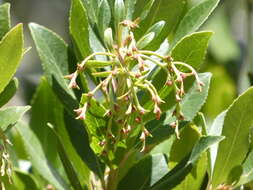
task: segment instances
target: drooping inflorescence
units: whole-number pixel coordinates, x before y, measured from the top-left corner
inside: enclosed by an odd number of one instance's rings
[[[140,127],[140,139],[143,143],[142,151],[145,151],[145,144],[146,138],[152,134],[146,129],[142,118],[148,113],[153,113],[156,119],[159,120],[163,112],[161,108],[161,104],[166,103],[161,98],[156,88],[148,76],[151,70],[151,65],[164,70],[167,75],[167,80],[165,84],[173,89],[175,93],[175,99],[177,103],[175,110],[173,114],[177,118],[175,122],[171,123],[171,127],[175,128],[176,135],[179,139],[178,125],[180,120],[184,120],[184,116],[181,112],[180,106],[180,102],[185,93],[184,80],[190,76],[195,76],[200,92],[203,84],[200,80],[196,71],[191,66],[186,63],[173,61],[172,56],[164,56],[153,51],[145,50],[145,48],[154,37],[154,31],[143,36],[140,40],[136,41],[133,30],[138,27],[138,19],[134,21],[126,20],[119,23],[114,39],[111,27],[104,31],[104,39],[108,52],[95,52],[84,59],[77,67],[76,71],[65,78],[70,79],[69,88],[75,88],[80,89],[77,83],[77,77],[90,68],[93,68],[92,75],[99,80],[95,88],[84,95],[86,100],[81,107],[75,110],[77,115],[76,119],[86,119],[86,114],[89,109],[90,102],[94,96],[98,91],[102,92],[105,100],[103,104],[107,110],[106,114],[110,117],[104,140],[99,143],[106,149],[108,143],[116,143],[125,138],[130,134],[133,127]],[[140,90],[149,93],[152,100],[152,107],[148,109],[141,105],[139,95]],[[98,55],[102,55],[107,57],[107,61],[93,60]],[[116,125],[117,130],[112,131],[112,125]],[[130,118],[135,118],[134,121]]]

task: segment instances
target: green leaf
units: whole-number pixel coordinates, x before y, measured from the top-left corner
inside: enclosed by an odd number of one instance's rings
[[[243,171],[239,181],[236,185],[237,186],[238,186],[251,182],[253,179],[253,163],[252,165],[253,161],[253,151],[251,151],[248,155],[245,161],[242,166]]]
[[[44,27],[34,23],[30,23],[29,26],[34,41],[37,49],[37,51],[40,57],[45,75],[51,86],[53,83],[53,79],[57,80],[56,81],[66,93],[72,97],[74,97],[73,91],[68,88],[68,86],[67,82],[64,78],[65,75],[69,74],[68,69],[68,51],[66,43],[58,36],[56,34],[49,30]]]
[[[58,146],[58,151],[63,165],[66,173],[71,184],[74,190],[82,190],[82,187],[78,179],[76,171],[72,164],[66,151],[65,150],[65,145],[60,137],[54,129],[52,125],[51,124],[49,125],[50,129],[54,135],[55,139],[57,140]]]
[[[108,28],[111,21],[111,10],[109,5],[107,1],[108,0],[102,0],[100,3],[99,7],[98,20],[98,27],[101,34],[102,37],[103,35],[105,30]]]
[[[197,113],[201,108],[204,104],[207,98],[210,84],[212,75],[211,73],[201,73],[203,74],[199,74],[199,76],[200,80],[204,83],[204,87],[203,87],[201,92],[198,91],[197,83],[195,80],[194,84],[188,91],[183,98],[181,104],[181,110],[184,116],[186,121],[191,121],[195,117]]]
[[[104,116],[106,112],[105,108],[97,101],[93,98],[92,98],[90,102],[90,105],[87,113],[86,114],[86,118],[84,121],[85,124],[90,135],[91,140],[91,146],[93,149],[95,153],[99,153],[100,154],[102,150],[101,146],[98,145],[100,141],[104,140],[105,137],[101,136],[104,133],[102,132],[105,128],[107,123],[106,119],[108,119]],[[87,100],[87,96],[83,95],[81,101],[82,106]]]
[[[35,179],[33,175],[31,174],[26,173],[21,171],[17,169],[14,169],[14,175],[13,184],[17,189],[18,190],[29,190],[27,189],[39,190],[39,188]],[[6,189],[8,190],[8,188]]]
[[[135,6],[134,14],[134,18],[138,18],[138,17],[142,20],[144,20],[147,16],[149,14],[150,10],[153,5],[153,2],[154,4],[155,0],[146,0],[148,1],[137,0],[137,2]]]
[[[37,88],[32,100],[31,105],[32,106],[31,113],[30,128],[37,137],[41,144],[47,158],[55,167],[59,166],[58,160],[59,161],[56,150],[57,148],[57,142],[54,136],[50,130],[47,126],[47,123],[51,123],[55,124],[59,118],[57,118],[57,111],[61,112],[62,110],[60,103],[56,97],[52,93],[52,92],[48,83],[44,77],[42,77],[39,85]],[[54,109],[51,108],[54,107]]]
[[[190,153],[196,142],[197,142],[201,135],[196,126],[192,125],[186,125],[188,126],[184,127],[180,133],[180,139],[176,139],[173,144],[169,156],[170,154],[170,160],[169,164],[170,168],[172,168],[181,161]],[[175,187],[175,190],[200,189],[207,167],[207,163],[206,154],[203,154],[197,164],[193,166],[193,167],[190,172],[186,177],[180,184]]]
[[[10,107],[0,110],[0,126],[1,130],[5,131],[6,130],[10,127],[14,126],[21,118],[25,113],[26,112],[30,109],[30,106],[18,106],[14,107]]]
[[[216,118],[212,124],[208,129],[207,127],[207,134],[210,135],[217,135],[217,136],[222,134],[222,129],[224,122],[225,117],[226,115],[226,111],[224,111],[216,117]],[[210,169],[210,173],[212,176],[214,167],[217,154],[218,149],[218,145],[216,144],[215,144],[211,146],[209,152],[210,150],[209,155]]]
[[[58,98],[54,105],[50,105],[54,107],[54,119],[55,117],[54,123],[56,127],[58,134],[61,138],[64,143],[65,150],[69,156],[71,154],[71,161],[74,167],[78,169],[78,176],[80,181],[84,184],[89,184],[89,175],[90,171],[86,164],[92,169],[96,166],[97,163],[94,154],[89,146],[89,143],[86,131],[85,130],[80,122],[74,119],[73,109],[78,107],[78,102],[70,97],[66,95],[65,91],[58,91],[54,89],[56,91],[62,93],[58,93]],[[54,93],[50,87],[46,84],[48,95],[48,99],[56,100]],[[65,107],[68,112],[65,113],[62,105],[59,100],[61,100]],[[53,85],[54,88],[59,87],[57,83],[57,85]],[[97,169],[94,169],[95,174],[96,173]]]
[[[83,58],[84,58],[90,54],[91,50],[90,51],[89,40],[89,25],[86,10],[81,1],[79,0],[72,0],[71,3],[70,15],[69,22],[69,27],[70,33],[74,42],[74,43],[78,49],[82,59]]]
[[[213,11],[215,9],[219,2],[219,0],[204,0],[188,11],[182,20],[181,20],[179,25],[177,29],[174,37],[171,43],[170,48],[171,49],[176,45],[178,41],[184,37],[184,36],[193,32],[197,30],[205,21],[208,17]]]
[[[134,12],[135,8],[134,10],[137,0],[125,0],[126,15],[126,19],[130,20],[134,20],[135,18],[133,16]]]
[[[120,182],[118,188],[120,190],[129,190],[129,189],[133,190],[137,190],[146,189],[154,184],[160,179],[168,172],[168,168],[166,159],[164,155],[162,154],[157,154],[155,155],[150,155],[146,157],[138,162],[131,168],[127,174]]]
[[[5,88],[0,94],[0,107],[1,107],[7,103],[15,94],[18,88],[18,80],[15,78],[13,78]]]
[[[225,117],[222,131],[222,135],[226,137],[226,138],[219,146],[215,164],[214,169],[212,180],[213,190],[220,184],[231,184],[232,182],[231,180],[237,180],[233,178],[239,177],[234,174],[236,170],[242,163],[246,157],[248,151],[250,146],[249,137],[250,132],[253,124],[253,111],[252,113],[253,107],[252,101],[253,95],[253,88],[250,88],[243,94],[237,98],[227,111]]]
[[[193,189],[200,190],[205,176],[206,175],[207,167],[207,157],[205,153],[203,153],[200,157],[197,163],[193,167],[191,170],[191,171],[181,183],[172,190],[184,190]]]
[[[71,161],[74,167],[79,169],[78,171],[78,175],[80,182],[88,184],[89,182],[89,170],[86,164],[96,173],[98,173],[96,168],[97,162],[95,158],[94,154],[89,146],[87,134],[81,123],[72,118],[74,117],[73,109],[78,108],[78,102],[67,95],[65,91],[61,91],[58,83],[55,84],[53,79],[53,88],[58,88],[58,89],[52,89],[58,92],[57,94],[58,98],[54,95],[54,93],[45,80],[43,79],[43,83],[40,88],[40,93],[39,97],[37,96],[40,100],[37,104],[34,111],[38,110],[40,101],[44,102],[46,105],[42,107],[49,109],[49,105],[55,108],[50,110],[50,114],[44,114],[44,119],[48,119],[49,122],[53,123],[56,127],[58,133],[64,143],[65,149],[68,155],[71,155]],[[39,131],[48,133],[48,137],[41,137],[39,138],[43,140],[53,136],[49,132],[45,129],[47,124],[44,120],[44,128],[35,130],[39,137]],[[64,113],[64,109],[62,105],[59,100],[61,100],[64,105],[66,109],[69,113]],[[48,143],[45,143],[44,148],[51,148],[47,147]],[[36,122],[36,118],[34,118],[34,122]],[[55,140],[48,140],[53,141],[55,144]],[[54,151],[56,148],[54,145]],[[35,116],[40,117],[36,114]],[[38,118],[39,120],[42,118]]]
[[[33,132],[25,123],[21,122],[20,121],[17,125],[17,129],[20,134],[21,135],[27,152],[30,158],[32,165],[36,171],[38,171],[40,175],[57,189],[62,190],[68,190],[69,188],[65,182],[61,177],[55,168],[53,168],[49,161],[47,159],[45,153],[39,140]]]
[[[117,27],[119,23],[123,21],[125,18],[126,12],[125,7],[124,0],[115,0],[114,8],[114,12],[115,26]]]
[[[89,168],[91,170],[101,178],[103,177],[103,174],[104,166],[93,151],[90,146],[89,138],[87,132],[84,127],[81,121],[77,120],[73,118],[66,112],[65,114],[64,112],[64,120],[69,140],[70,138],[71,143],[75,150],[82,160]],[[98,147],[98,144],[93,145]],[[62,129],[59,129],[59,133],[61,133],[60,130]],[[78,164],[76,167],[78,168]]]
[[[6,4],[0,5],[0,41],[4,35],[10,30],[10,4],[8,3],[4,3]]]
[[[138,49],[143,49],[154,39],[155,35],[155,34],[156,33],[152,32],[150,33],[149,33],[145,35],[138,41],[136,45]]]
[[[172,189],[182,181],[187,175],[191,170],[193,166],[196,162],[202,153],[206,151],[212,144],[220,142],[224,138],[220,136],[204,136],[206,137],[201,137],[197,143],[195,145],[189,157],[187,159],[187,157],[178,164],[174,169],[169,172],[161,179],[155,184],[151,187],[151,190],[168,190]]]
[[[166,23],[166,22],[162,20],[163,21],[160,21],[151,26],[147,31],[146,34],[153,32],[155,33],[155,37],[156,37],[160,34]]]
[[[177,61],[184,62],[190,65],[196,69],[200,69],[199,68],[203,61],[206,54],[207,46],[208,48],[208,43],[213,33],[208,31],[204,31],[202,32],[197,32],[184,37],[183,39],[178,42],[171,52],[171,55],[174,61]]]
[[[175,30],[177,25],[184,14],[186,10],[186,5],[187,5],[185,0],[155,0],[150,10],[147,8],[147,10],[149,13],[145,19],[140,23],[140,28],[135,31],[135,35],[137,39],[140,39],[143,34],[154,24],[162,20],[164,20],[166,23],[159,35],[151,42],[152,43],[145,48],[152,50],[155,50],[159,48],[161,44],[168,36],[173,34]],[[139,4],[146,4],[146,0],[136,5],[140,7],[138,7],[141,11],[145,5],[140,6]]]
[[[5,35],[0,43],[0,71],[1,75],[0,82],[0,93],[2,92],[12,78],[17,69],[18,66],[21,60],[23,53],[23,28],[22,24],[19,24],[11,30]]]
[[[195,144],[198,140],[200,138],[200,134],[196,126],[188,125],[185,127],[184,127],[180,133],[180,139],[175,139],[175,140],[172,146],[171,150],[169,154],[170,158],[169,164],[170,168],[172,168],[181,161],[183,160],[183,158],[187,156],[192,150]],[[183,150],[185,151],[182,151]]]

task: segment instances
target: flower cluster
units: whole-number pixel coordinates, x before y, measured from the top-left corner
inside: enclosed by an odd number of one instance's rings
[[[165,85],[170,86],[175,91],[175,99],[177,103],[174,113],[177,120],[170,125],[175,129],[178,138],[179,137],[178,128],[178,121],[185,119],[180,109],[180,102],[185,93],[184,84],[184,79],[190,76],[195,76],[200,92],[203,84],[200,80],[197,73],[194,68],[187,64],[182,62],[175,62],[171,56],[164,56],[152,51],[144,50],[150,40],[148,39],[149,33],[136,42],[134,35],[133,30],[138,27],[138,20],[135,21],[125,20],[119,24],[116,36],[113,40],[112,29],[106,29],[104,38],[107,46],[108,52],[96,52],[85,58],[77,67],[76,71],[65,78],[70,79],[69,88],[75,88],[80,89],[77,83],[77,77],[82,74],[87,69],[93,68],[92,75],[100,80],[94,89],[85,94],[87,101],[79,108],[74,111],[77,113],[76,119],[80,119],[85,120],[88,109],[91,101],[97,91],[101,91],[105,100],[104,104],[107,110],[107,115],[111,118],[109,124],[106,136],[111,139],[110,142],[117,143],[120,139],[125,138],[129,135],[134,125],[141,127],[140,139],[143,143],[142,151],[145,150],[145,141],[148,136],[151,136],[150,132],[146,129],[143,120],[143,116],[148,113],[153,112],[154,116],[159,120],[161,116],[162,112],[161,106],[164,102],[161,98],[156,88],[148,77],[150,70],[150,64],[153,64],[157,67],[164,70],[167,74],[167,80]],[[138,94],[139,91],[144,91],[150,94],[153,104],[151,109],[146,109],[141,105]],[[107,61],[98,61],[93,59],[98,55],[102,55],[107,57]],[[116,124],[118,128],[116,134],[112,132],[111,127]],[[105,146],[109,143],[107,138],[100,143],[101,146]],[[134,121],[131,120],[134,116]]]
[[[5,135],[4,135],[2,131],[0,131],[0,177],[5,175],[8,176],[10,184],[12,182],[11,178],[12,172],[12,166],[9,158],[9,154],[7,150],[7,146],[10,145],[12,145]],[[0,180],[0,188],[3,189],[4,189],[4,185]]]

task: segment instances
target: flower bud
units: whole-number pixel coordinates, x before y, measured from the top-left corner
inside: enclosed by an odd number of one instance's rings
[[[177,123],[176,122],[172,122],[170,125],[171,127],[175,129],[177,127]]]
[[[166,83],[167,86],[172,86],[173,85],[173,81],[172,80],[168,80]]]
[[[100,142],[99,141],[99,146],[103,147],[106,143],[106,141],[104,140]]]
[[[159,120],[160,120],[161,114],[162,113],[161,110],[157,104],[155,104],[154,109],[154,114],[156,114],[156,119]]]
[[[107,28],[104,32],[104,39],[106,46],[110,49],[114,48],[113,47],[113,43],[112,30],[111,28]]]
[[[138,115],[135,119],[135,120],[137,123],[141,123],[141,119]]]

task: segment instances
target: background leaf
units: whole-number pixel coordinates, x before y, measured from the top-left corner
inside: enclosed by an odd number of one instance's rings
[[[54,130],[53,126],[49,125],[51,131],[53,132],[54,136],[57,140],[58,148],[57,148],[62,162],[66,173],[71,184],[74,189],[75,190],[82,190],[82,187],[78,179],[77,174],[75,169],[72,165],[71,160],[68,158],[72,155],[68,155],[66,151],[65,150],[65,145],[64,145],[62,140],[55,130]]]
[[[10,4],[8,3],[4,3],[6,4],[0,5],[0,41],[4,35],[10,30]]]
[[[0,43],[0,71],[1,75],[0,82],[0,94],[8,84],[11,79],[16,71],[17,68],[21,60],[23,53],[23,28],[22,24],[19,24],[7,33],[4,37]]]
[[[46,158],[45,152],[44,152],[41,144],[39,140],[33,132],[34,131],[30,130],[28,126],[22,122],[17,123],[17,129],[20,134],[21,135],[27,152],[30,158],[31,163],[35,170],[39,172],[39,174],[51,184],[55,187],[60,190],[68,190],[69,188],[66,183],[61,177],[55,168],[53,168],[49,161]]]
[[[12,126],[16,124],[21,118],[24,114],[24,113],[30,109],[30,106],[18,106],[14,107],[10,107],[0,110],[0,126],[3,131],[5,131],[7,128]]]
[[[31,104],[32,107],[31,112],[30,128],[37,137],[39,140],[47,158],[50,162],[52,164],[56,167],[59,167],[59,160],[58,158],[56,148],[57,150],[57,142],[54,136],[50,130],[47,126],[47,123],[50,123],[55,124],[59,118],[57,118],[57,112],[61,112],[62,110],[61,104],[60,106],[56,105],[61,103],[58,100],[52,93],[49,85],[45,78],[42,78],[40,83],[33,97]]]

